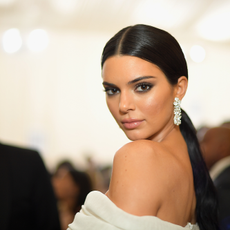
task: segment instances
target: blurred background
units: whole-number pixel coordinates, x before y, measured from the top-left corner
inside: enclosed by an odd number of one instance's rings
[[[0,0],[0,141],[7,143],[34,148],[39,150],[47,166],[51,171],[63,159],[69,159],[80,168],[84,168],[92,163],[96,165],[111,165],[115,151],[129,141],[119,128],[108,111],[102,86],[100,63],[101,52],[108,39],[125,26],[142,23],[149,24],[167,30],[178,40],[184,51],[187,60],[189,71],[189,87],[182,104],[197,128],[201,126],[216,126],[223,122],[230,119],[230,108],[229,104],[230,94],[230,0],[224,0]]]

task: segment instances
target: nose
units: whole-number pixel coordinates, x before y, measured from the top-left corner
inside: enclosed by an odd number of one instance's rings
[[[120,94],[119,109],[121,113],[127,113],[128,111],[135,110],[134,96],[131,93],[127,92],[123,92]]]

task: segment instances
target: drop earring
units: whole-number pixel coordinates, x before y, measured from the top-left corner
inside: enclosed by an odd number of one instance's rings
[[[174,124],[179,126],[181,123],[181,106],[180,108],[181,100],[180,102],[179,98],[175,97],[173,105],[174,105]]]

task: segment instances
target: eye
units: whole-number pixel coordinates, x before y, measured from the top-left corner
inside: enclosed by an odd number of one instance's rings
[[[108,96],[111,96],[116,94],[119,93],[119,89],[115,88],[105,88],[105,90],[104,90]]]
[[[153,86],[152,84],[148,83],[141,83],[137,85],[135,90],[138,92],[145,92],[150,90]]]

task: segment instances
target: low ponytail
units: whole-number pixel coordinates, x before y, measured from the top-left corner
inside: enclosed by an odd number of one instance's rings
[[[196,130],[193,125],[189,117],[183,109],[182,111],[182,119],[181,121],[180,130],[186,142],[191,163],[193,172],[195,192],[197,201],[196,212],[196,219],[199,226],[201,230],[214,230],[218,229],[217,206],[217,200],[216,195],[215,188],[211,179],[208,171],[200,151],[199,143],[196,134]]]

